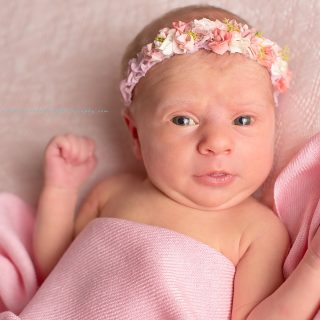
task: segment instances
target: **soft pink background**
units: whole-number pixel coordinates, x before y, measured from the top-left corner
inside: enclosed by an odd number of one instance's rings
[[[36,205],[42,182],[42,157],[46,144],[56,134],[71,132],[92,137],[97,143],[98,168],[82,190],[82,197],[93,184],[105,175],[140,168],[138,163],[134,160],[120,116],[121,102],[118,88],[120,59],[126,45],[144,25],[165,11],[183,5],[207,3],[229,9],[245,18],[258,29],[281,45],[288,45],[291,50],[291,68],[294,74],[291,90],[281,98],[277,122],[276,156],[272,177],[276,176],[279,171],[297,151],[306,140],[320,130],[320,18],[320,0],[290,0],[285,1],[227,0],[205,1],[175,0],[124,0],[120,1],[94,0],[89,1],[81,0],[0,0],[0,131],[1,136],[0,169],[0,191],[9,191]],[[271,177],[265,191],[270,194]]]

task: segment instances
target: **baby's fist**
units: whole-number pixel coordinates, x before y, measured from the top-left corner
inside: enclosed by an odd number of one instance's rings
[[[95,145],[94,141],[86,137],[83,137],[71,134],[66,134],[64,135],[56,136],[49,142],[46,148],[44,160],[45,160],[44,169],[45,181],[45,185],[48,186],[78,191],[83,182],[86,180],[93,171],[96,165],[96,158],[94,154],[95,150]]]

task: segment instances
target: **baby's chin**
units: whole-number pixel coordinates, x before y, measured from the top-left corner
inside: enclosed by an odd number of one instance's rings
[[[206,213],[219,212],[224,212],[232,210],[236,210],[237,208],[242,206],[252,199],[252,194],[255,190],[247,190],[240,192],[235,195],[228,196],[226,192],[226,196],[207,196],[204,194],[195,194],[187,196],[177,192],[170,192],[162,190],[163,193],[172,200],[180,205]]]

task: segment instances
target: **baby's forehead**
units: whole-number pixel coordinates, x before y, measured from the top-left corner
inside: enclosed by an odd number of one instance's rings
[[[191,75],[197,76],[202,73],[207,72],[217,73],[226,71],[231,69],[237,71],[250,75],[255,75],[258,73],[264,73],[265,75],[269,75],[267,70],[256,62],[239,54],[232,54],[226,53],[221,55],[201,50],[192,54],[178,55],[173,57],[158,64],[148,71],[146,75],[147,80],[157,81],[157,78],[170,77],[175,77],[179,78],[180,75],[184,75],[186,72],[191,71],[190,77]],[[192,72],[196,71],[196,73]]]
[[[266,69],[254,61],[239,54],[232,54],[216,55],[218,54],[199,51],[193,54],[175,56],[158,64],[149,70],[144,78],[141,79],[136,88],[137,95],[144,93],[148,96],[152,93],[158,93],[162,95],[172,90],[179,90],[187,87],[191,90],[196,89],[197,85],[208,85],[208,89],[213,90],[215,87],[224,83],[225,86],[235,86],[240,87],[246,83],[259,86],[264,85],[272,87],[269,73]],[[233,81],[236,77],[238,81]],[[206,79],[206,81],[201,80]]]
[[[210,105],[210,103],[219,103],[232,105],[261,104],[273,104],[272,85],[271,80],[267,70],[257,63],[245,57],[235,54],[220,56],[213,53],[198,53],[190,55],[177,56],[157,65],[149,71],[145,77],[141,79],[135,90],[137,100],[142,105],[155,110],[184,107],[194,109],[197,104]]]

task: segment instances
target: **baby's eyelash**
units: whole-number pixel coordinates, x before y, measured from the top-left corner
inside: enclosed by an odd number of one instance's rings
[[[179,115],[172,118],[171,121],[172,122],[177,125],[182,126],[186,126],[195,125],[197,124],[195,120],[190,117],[186,116]]]

